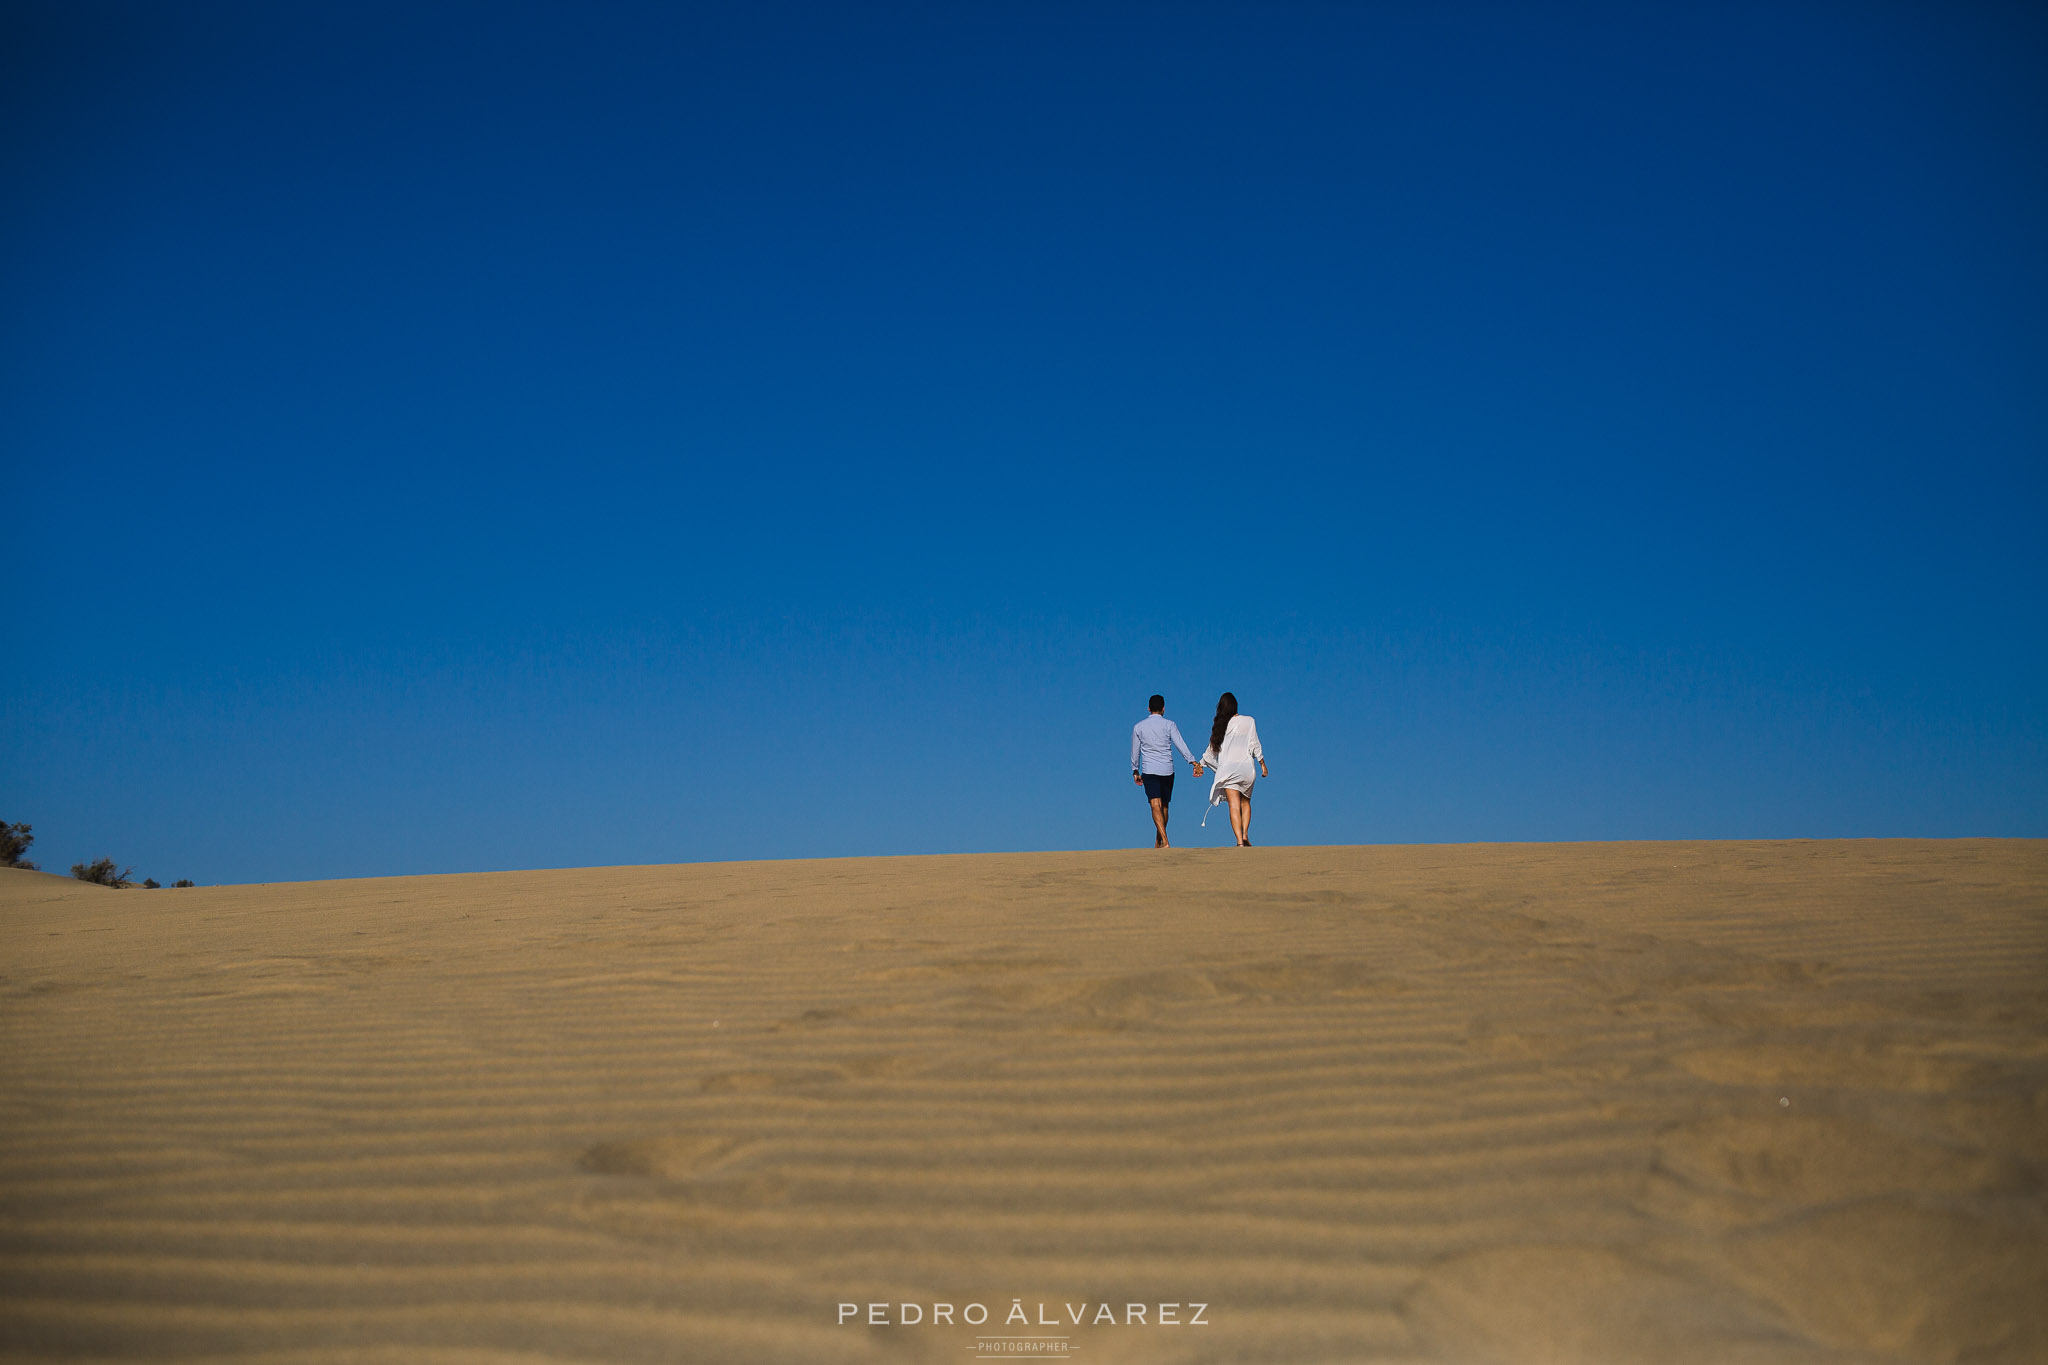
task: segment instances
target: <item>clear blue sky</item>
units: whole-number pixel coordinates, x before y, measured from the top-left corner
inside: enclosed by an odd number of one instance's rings
[[[2048,833],[2048,17],[2027,4],[867,4],[111,5],[12,3],[0,30],[0,349],[11,616],[0,651],[0,818],[34,823],[46,868],[107,852],[162,880],[245,881],[578,864],[1148,845],[1150,827],[1127,773],[1128,730],[1156,690],[1193,740],[1227,687],[1260,722],[1274,772],[1256,802],[1262,843]],[[1176,829],[1191,844],[1221,835],[1184,776]]]

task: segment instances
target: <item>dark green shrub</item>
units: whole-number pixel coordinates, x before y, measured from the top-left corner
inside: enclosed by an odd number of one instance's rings
[[[39,870],[37,864],[25,860],[23,856],[34,841],[31,825],[25,823],[11,824],[0,822],[0,866],[19,868],[27,870]]]
[[[117,869],[112,857],[103,857],[95,862],[74,864],[71,869],[71,875],[80,881],[116,888],[125,888],[134,885],[131,879],[132,867]]]
[[[179,879],[173,883],[173,888],[187,888],[194,887],[195,883],[188,879]]]
[[[145,889],[160,889],[161,884],[157,882],[154,878],[147,878],[142,884]]]

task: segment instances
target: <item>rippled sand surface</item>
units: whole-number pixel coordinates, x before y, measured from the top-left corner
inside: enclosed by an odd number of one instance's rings
[[[1086,1362],[2039,1362],[2048,1351],[2048,844],[2016,840],[1177,850],[669,866],[125,892],[0,870],[5,1042],[0,1061],[0,1345],[10,1359],[204,1359],[241,1362],[943,1362],[1020,1340]]]

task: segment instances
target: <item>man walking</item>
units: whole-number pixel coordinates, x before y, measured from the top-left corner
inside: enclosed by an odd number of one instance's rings
[[[1167,836],[1170,803],[1176,771],[1173,758],[1174,748],[1192,765],[1195,776],[1202,776],[1202,765],[1190,752],[1175,724],[1164,716],[1164,697],[1156,694],[1149,699],[1149,715],[1133,727],[1131,758],[1134,782],[1145,789],[1156,831],[1155,848],[1169,848]]]

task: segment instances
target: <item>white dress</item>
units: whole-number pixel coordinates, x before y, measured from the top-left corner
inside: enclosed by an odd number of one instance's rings
[[[1238,790],[1247,797],[1251,795],[1257,774],[1257,765],[1264,758],[1254,719],[1248,715],[1240,714],[1228,721],[1220,752],[1213,743],[1204,753],[1202,763],[1213,767],[1215,774],[1210,795],[1210,807],[1218,805],[1225,799],[1223,793],[1226,788]]]

